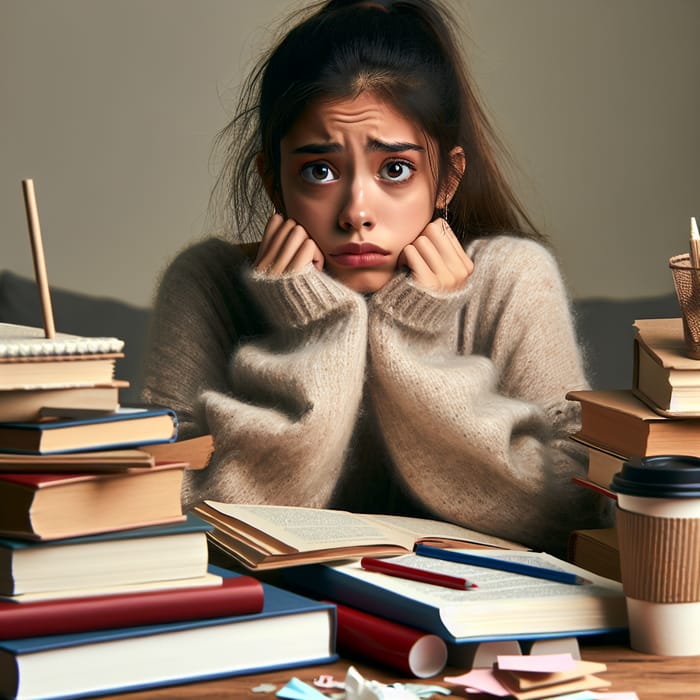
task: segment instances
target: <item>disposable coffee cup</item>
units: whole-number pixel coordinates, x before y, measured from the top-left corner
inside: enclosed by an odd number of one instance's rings
[[[700,459],[686,456],[655,456],[625,462],[612,481],[611,489],[617,493],[617,525],[623,590],[626,598],[631,647],[641,652],[669,656],[700,655]]]

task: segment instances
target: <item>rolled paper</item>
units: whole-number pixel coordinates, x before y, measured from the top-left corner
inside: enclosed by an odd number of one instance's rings
[[[419,678],[427,678],[439,674],[445,667],[447,660],[447,647],[444,641],[436,635],[419,630],[346,606],[337,604],[337,646],[339,654],[353,658],[362,658]]]

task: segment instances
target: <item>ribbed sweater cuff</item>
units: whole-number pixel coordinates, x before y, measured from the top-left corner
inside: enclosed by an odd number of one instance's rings
[[[446,293],[440,293],[417,286],[409,276],[397,275],[384,287],[373,295],[370,305],[372,311],[378,311],[392,318],[404,326],[420,333],[434,334],[439,333],[453,322],[457,314],[467,301],[469,294],[467,289]]]
[[[252,295],[268,314],[269,320],[279,327],[302,327],[322,319],[338,309],[357,305],[362,302],[362,297],[313,267],[313,265],[302,272],[273,277],[254,271],[248,273],[246,281]]]

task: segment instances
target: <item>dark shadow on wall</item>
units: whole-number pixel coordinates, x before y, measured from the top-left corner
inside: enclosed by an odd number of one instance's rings
[[[592,387],[598,389],[623,389],[632,387],[634,322],[638,319],[679,317],[681,313],[676,294],[663,296],[626,300],[614,300],[603,298],[588,298],[574,301],[574,313],[580,344],[584,353],[589,381]]]

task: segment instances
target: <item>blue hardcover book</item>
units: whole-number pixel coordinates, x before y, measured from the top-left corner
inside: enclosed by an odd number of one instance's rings
[[[16,700],[75,698],[160,686],[165,686],[221,677],[328,663],[336,660],[335,643],[336,608],[264,583],[264,605],[262,613],[74,634],[0,641],[0,697]],[[228,577],[239,575],[226,570],[210,566],[212,574]]]
[[[513,639],[519,640],[600,634],[625,629],[627,625],[625,597],[620,583],[598,576],[544,553],[508,550],[479,550],[479,554],[575,573],[589,581],[582,585],[548,581],[519,574],[435,559],[410,554],[387,560],[415,568],[456,576],[477,584],[476,588],[461,590],[404,579],[363,569],[359,561],[335,565],[319,564],[286,569],[284,573],[295,588],[324,599],[348,605],[437,635],[452,644]]]
[[[207,533],[213,528],[189,513],[184,520],[167,524],[135,528],[79,537],[46,541],[34,541],[0,538],[0,596],[12,597],[19,602],[114,592],[127,592],[157,587],[167,587],[166,582],[182,580],[184,586],[188,580],[206,576],[208,561]]]
[[[165,407],[148,407],[122,406],[116,412],[91,415],[83,418],[55,418],[32,422],[10,422],[0,423],[0,452],[32,454],[50,454],[133,447],[148,444],[174,442],[177,436],[177,417],[172,409]]]

